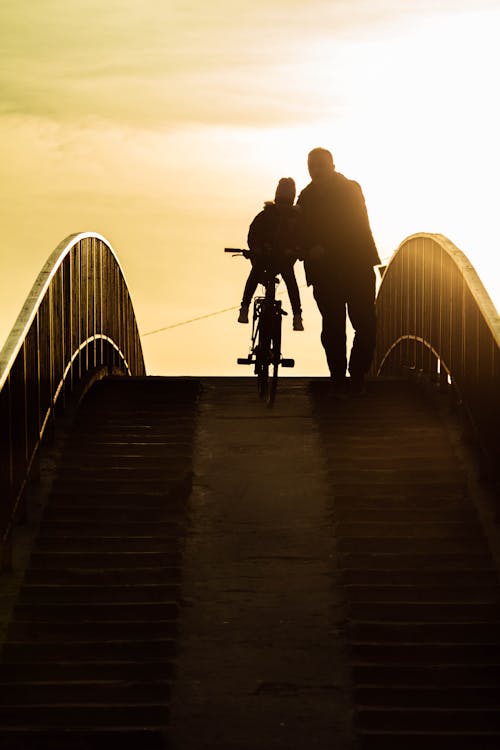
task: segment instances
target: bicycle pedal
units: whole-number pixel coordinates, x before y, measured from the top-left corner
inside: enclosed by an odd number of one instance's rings
[[[295,364],[295,360],[290,358],[283,358],[280,363],[282,367],[289,368],[293,368]]]
[[[248,358],[238,358],[237,360],[237,364],[242,365],[247,365],[252,364],[253,360],[251,358],[247,357]]]

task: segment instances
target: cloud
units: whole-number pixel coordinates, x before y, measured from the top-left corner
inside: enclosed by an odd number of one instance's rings
[[[20,3],[6,0],[0,6],[0,36],[2,54],[0,114],[25,114],[75,122],[95,118],[143,127],[162,128],[168,123],[282,124],[323,117],[331,102],[316,102],[311,92],[322,65],[327,76],[330,70],[342,70],[342,50],[354,41],[360,46],[376,33],[397,33],[399,25],[437,12],[435,3],[412,0],[401,4],[400,0],[315,0],[308,4],[291,0],[220,0],[215,5],[199,2],[164,2],[160,0],[108,0],[105,4],[94,0],[39,0],[35,3]],[[443,0],[439,5],[440,14],[451,8],[455,13],[472,3],[462,0]],[[335,113],[344,105],[341,87],[328,91],[328,97],[337,96]],[[491,4],[476,1],[475,9]],[[318,60],[318,46],[326,53]]]

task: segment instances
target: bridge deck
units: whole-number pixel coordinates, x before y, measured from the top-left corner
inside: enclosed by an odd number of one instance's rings
[[[460,748],[494,748],[500,744],[500,591],[496,567],[464,465],[436,408],[408,383],[374,382],[366,398],[331,401],[321,380],[283,379],[275,408],[271,412],[257,402],[252,379],[202,379],[200,391],[196,380],[150,379],[112,379],[95,387],[80,410],[53,487],[4,645],[0,673],[0,718],[2,747],[105,747],[112,736],[122,747],[239,750],[307,748]]]

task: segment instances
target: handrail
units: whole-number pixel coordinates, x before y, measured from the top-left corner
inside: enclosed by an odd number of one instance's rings
[[[498,435],[500,427],[500,316],[468,258],[448,239],[440,234],[419,233],[407,237],[398,247],[384,273],[377,298],[377,343],[374,361],[374,374],[395,374],[408,369],[421,372],[443,384],[452,382],[476,432],[479,443],[492,466],[500,461],[500,452]]]
[[[0,353],[0,539],[2,568],[11,565],[11,535],[26,484],[47,426],[54,417],[56,408],[62,408],[71,394],[82,388],[83,384],[98,373],[113,371],[141,375],[145,373],[142,349],[132,304],[125,279],[115,252],[105,237],[93,232],[84,232],[71,235],[61,242],[49,257],[38,276]]]

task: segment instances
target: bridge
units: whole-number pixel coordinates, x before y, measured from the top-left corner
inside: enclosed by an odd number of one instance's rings
[[[323,378],[285,378],[273,411],[258,403],[252,378],[166,378],[147,376],[131,299],[116,253],[103,236],[85,232],[63,240],[42,270],[0,355],[0,504],[2,645],[0,656],[0,738],[2,748],[164,748],[238,750],[445,748],[478,750],[500,747],[500,536],[498,528],[500,441],[500,323],[498,314],[467,258],[442,235],[418,234],[404,240],[385,269],[377,299],[377,349],[366,398],[332,401]]]

